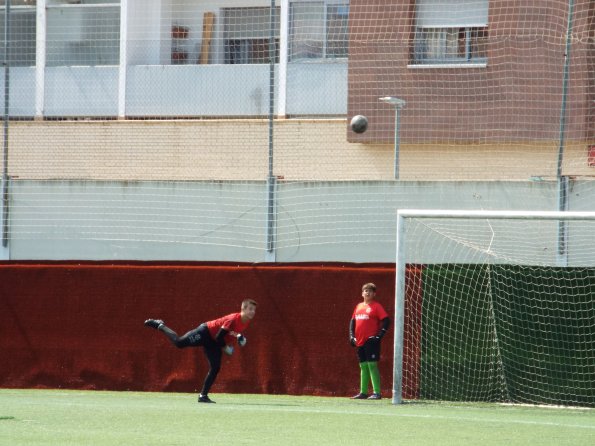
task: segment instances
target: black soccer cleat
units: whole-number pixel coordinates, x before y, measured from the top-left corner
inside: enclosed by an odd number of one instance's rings
[[[350,398],[352,399],[367,399],[368,397],[368,395],[364,393],[360,393],[352,397]]]
[[[144,323],[144,325],[151,328],[158,329],[160,325],[164,324],[164,322],[163,320],[155,319],[147,319]]]
[[[198,402],[201,403],[215,403],[215,402],[211,400],[208,396],[209,395],[205,395],[199,394],[198,398]]]
[[[382,399],[380,393],[374,393],[367,398],[367,399],[372,400],[378,400]]]

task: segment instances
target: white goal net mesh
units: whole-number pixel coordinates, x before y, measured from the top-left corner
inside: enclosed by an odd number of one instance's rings
[[[403,397],[432,400],[500,402],[594,407],[595,361],[595,250],[589,241],[595,228],[595,213],[587,219],[579,221],[491,218],[406,218],[403,256],[396,260],[407,263],[408,273],[405,282],[405,327],[403,351]]]

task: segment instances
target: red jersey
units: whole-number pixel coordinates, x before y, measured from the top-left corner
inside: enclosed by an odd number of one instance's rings
[[[373,300],[369,305],[363,302],[358,304],[353,312],[352,319],[355,319],[355,330],[356,346],[360,347],[367,341],[369,337],[376,335],[380,330],[382,326],[382,320],[389,316],[381,304]]]
[[[215,339],[217,334],[221,328],[238,333],[242,333],[248,326],[250,321],[249,320],[243,323],[241,317],[241,313],[233,313],[222,317],[215,320],[210,321],[206,323],[212,338]],[[229,334],[225,336],[225,340],[226,344],[230,344],[235,338]]]

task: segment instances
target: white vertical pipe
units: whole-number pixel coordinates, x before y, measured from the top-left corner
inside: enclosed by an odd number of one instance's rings
[[[396,240],[396,271],[395,294],[394,339],[393,389],[392,404],[402,404],[403,363],[404,333],[405,284],[405,269],[406,271],[404,241],[405,221],[404,217],[397,213]]]
[[[121,0],[120,19],[120,48],[118,78],[118,118],[124,118],[126,115],[126,100],[127,66],[127,60],[128,10],[128,0]]]
[[[43,118],[45,103],[45,78],[46,56],[46,48],[47,42],[46,38],[47,30],[47,17],[46,0],[37,0],[36,19],[36,43],[35,94],[35,118],[39,119]]]
[[[278,70],[278,96],[277,115],[284,118],[287,114],[287,77],[288,57],[289,35],[289,0],[281,0],[280,5],[280,56]]]

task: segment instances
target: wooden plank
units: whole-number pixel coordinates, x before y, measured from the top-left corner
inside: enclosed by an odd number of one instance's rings
[[[214,25],[215,15],[213,12],[205,12],[203,18],[203,31],[202,36],[201,49],[199,59],[199,64],[208,64],[209,60],[210,48],[212,37]]]

